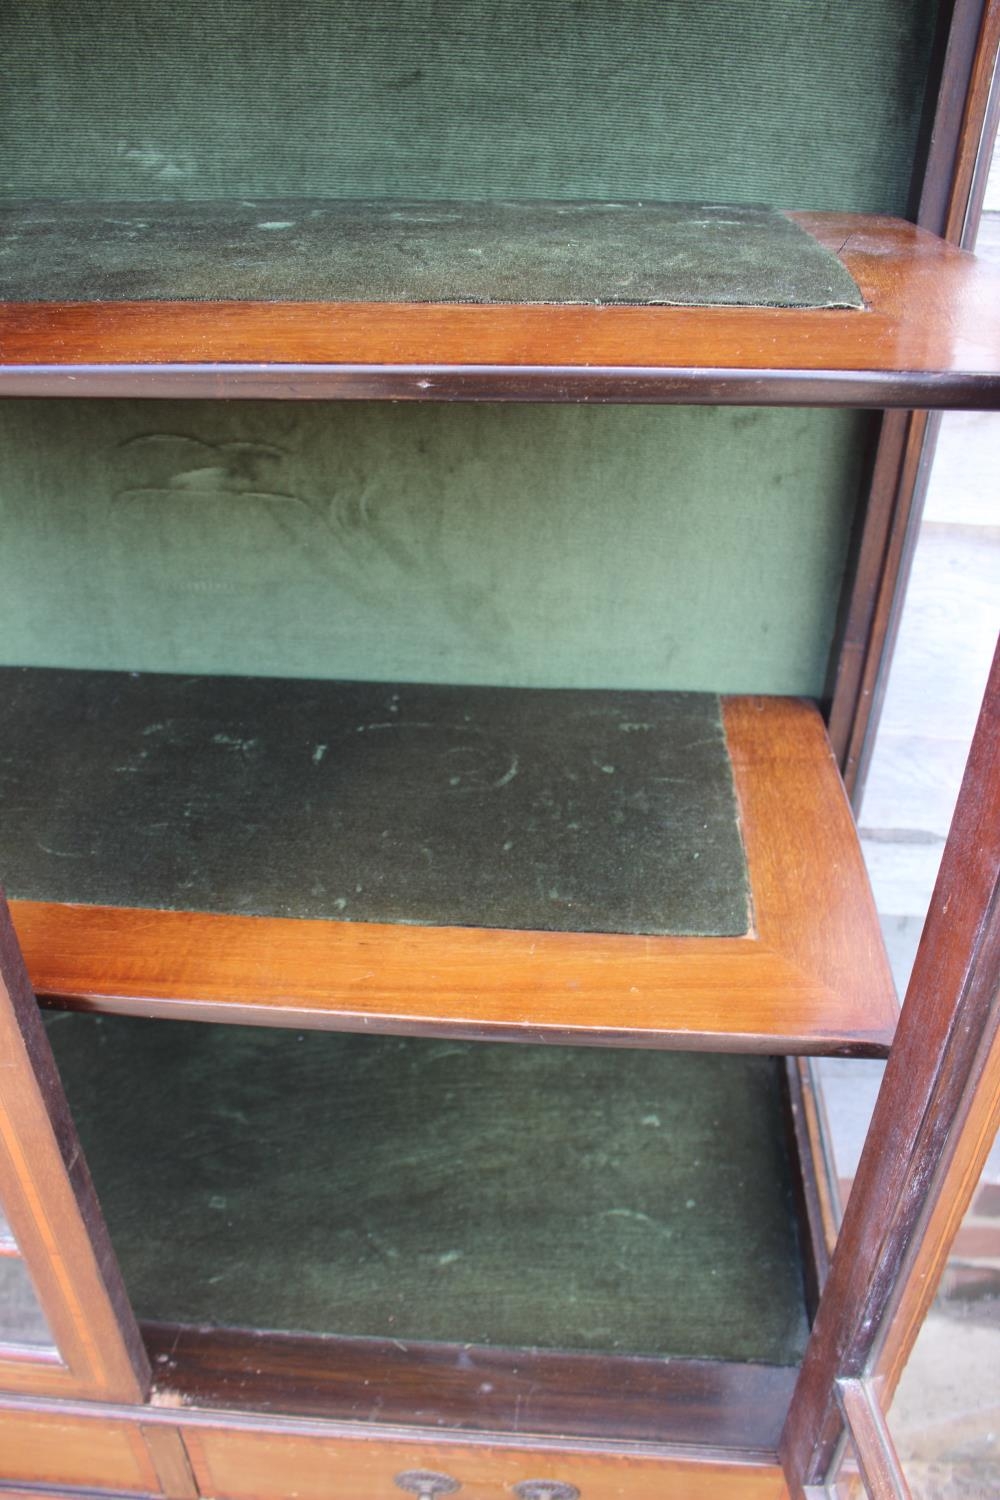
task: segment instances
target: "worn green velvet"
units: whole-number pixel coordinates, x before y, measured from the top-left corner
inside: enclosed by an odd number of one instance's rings
[[[298,1331],[793,1363],[801,1356],[807,1323],[778,1078],[780,1065],[767,1058],[366,1037],[62,1014],[52,1020],[49,1032],[130,1295],[139,1317]]]
[[[178,0],[168,5],[137,5],[131,0],[6,0],[0,8],[0,193],[14,197],[215,198],[219,197],[610,198],[762,202],[780,206],[899,212],[905,209],[931,46],[936,0],[761,0],[739,5],[670,0],[370,0]]]
[[[607,686],[821,694],[870,419],[838,411],[516,406],[8,400],[0,403],[0,660],[10,664],[544,686]]]
[[[406,411],[394,408],[121,404],[7,405],[0,412],[0,640],[8,662],[416,680],[822,692],[869,418],[842,413],[565,410]],[[938,5],[935,0],[844,0],[836,6],[773,0],[744,5],[605,0],[286,0],[184,0],[151,8],[119,0],[9,0],[0,7],[0,197],[202,201],[230,197],[686,200],[896,212],[906,209]]]
[[[647,934],[741,936],[749,926],[747,878],[729,759],[715,695],[359,684],[0,668],[4,752],[0,759],[0,867],[9,896],[25,899],[355,921]]]
[[[0,293],[9,300],[226,299],[422,302],[862,307],[854,280],[836,257],[786,216],[761,206],[642,203],[347,201],[285,200],[196,203],[85,204],[46,200],[8,206],[0,219]]]

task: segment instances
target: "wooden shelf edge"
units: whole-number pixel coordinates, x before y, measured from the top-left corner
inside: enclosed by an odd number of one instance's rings
[[[701,367],[456,365],[294,364],[273,361],[247,362],[221,360],[215,363],[148,363],[0,365],[0,397],[62,397],[291,400],[303,401],[364,400],[525,403],[584,402],[611,405],[681,405],[991,411],[1000,409],[1000,376],[990,372],[909,371],[849,369],[824,373],[805,369],[750,369]]]
[[[471,400],[581,400],[891,407],[1000,407],[1000,270],[903,221],[864,215],[800,213],[790,216],[841,257],[866,299],[866,311],[732,308],[244,302],[9,303],[0,308],[0,394]]]
[[[885,1056],[891,1043],[896,1015],[873,1003],[858,1016],[822,987],[751,939],[684,940],[497,931],[469,928],[428,928],[14,902],[10,909],[39,999],[52,1007],[90,1012],[243,1024],[486,1040],[787,1054]]]
[[[480,1039],[791,1054],[885,1055],[893,1037],[898,1007],[854,824],[819,714],[803,700],[730,697],[723,705],[753,899],[755,930],[743,938],[682,938],[337,922],[12,901],[12,913],[35,989],[44,1001],[64,1008],[288,1027],[457,1036]]]

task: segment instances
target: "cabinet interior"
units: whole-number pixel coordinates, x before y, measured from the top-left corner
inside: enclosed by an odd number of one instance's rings
[[[148,674],[151,710],[173,690],[164,674],[581,691],[824,696],[877,419],[839,410],[65,399],[0,402],[0,636],[5,667]],[[49,1034],[136,1312],[151,1322],[793,1366],[808,1329],[803,1247],[778,1063],[767,1058],[352,1036],[67,1014],[52,1016]],[[5,8],[2,199],[54,201],[46,288],[18,263],[18,297],[58,295],[65,245],[81,223],[115,218],[120,293],[128,297],[129,238],[143,202],[210,247],[212,223],[252,215],[247,265],[281,245],[289,218],[267,204],[498,202],[683,202],[907,214],[936,82],[938,6],[933,0],[853,0],[823,8],[776,0],[740,7],[544,0],[237,6],[218,0],[145,9],[113,3]],[[195,261],[182,243],[168,292],[193,296]],[[14,894],[29,880],[15,843],[2,871]],[[68,859],[58,899],[81,900]],[[203,296],[242,295],[209,274]]]

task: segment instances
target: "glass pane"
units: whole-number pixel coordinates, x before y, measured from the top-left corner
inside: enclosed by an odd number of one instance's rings
[[[1000,1148],[995,1146],[955,1241],[933,1305],[919,1333],[889,1415],[889,1424],[915,1500],[946,1500],[950,1496],[984,1497],[1000,1495]]]
[[[1,1208],[0,1209],[0,1249],[13,1244],[14,1240],[13,1234]]]
[[[53,1341],[26,1267],[20,1259],[13,1256],[2,1256],[0,1260],[0,1344],[11,1344],[32,1349],[53,1350]],[[0,1227],[6,1231],[5,1221]]]

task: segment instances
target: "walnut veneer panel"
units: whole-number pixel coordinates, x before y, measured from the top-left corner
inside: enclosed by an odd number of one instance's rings
[[[0,1412],[0,1486],[19,1482],[42,1485],[157,1494],[161,1487],[138,1427],[126,1421],[107,1418],[92,1422],[60,1414],[11,1410]]]

